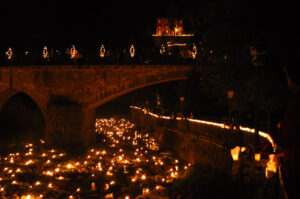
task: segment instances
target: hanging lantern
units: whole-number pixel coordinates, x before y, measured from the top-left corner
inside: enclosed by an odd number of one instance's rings
[[[13,52],[11,47],[10,46],[7,52],[6,50],[6,57],[9,59],[7,60],[11,60],[13,56]]]
[[[134,45],[131,45],[130,50],[129,50],[131,58],[133,58],[135,55],[135,50]]]
[[[76,57],[77,53],[77,51],[74,45],[73,45],[70,50],[69,55],[70,53],[70,58],[73,59]]]
[[[45,59],[49,58],[49,53],[46,46],[43,48],[42,57]]]
[[[161,55],[165,54],[166,50],[165,51],[165,47],[162,43],[160,50],[160,54],[163,54]]]
[[[104,58],[105,57],[105,53],[106,51],[104,45],[101,45],[100,50],[99,57]]]
[[[192,54],[192,58],[195,59],[197,55],[197,48],[195,44],[193,46]]]

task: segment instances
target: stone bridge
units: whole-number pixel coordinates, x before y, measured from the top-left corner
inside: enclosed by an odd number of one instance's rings
[[[13,67],[11,72],[9,67],[0,68],[0,111],[9,100],[13,96],[19,93],[24,93],[32,99],[38,106],[44,118],[45,124],[45,137],[51,142],[90,143],[93,139],[93,130],[95,122],[96,112],[96,108],[107,102],[127,93],[143,87],[165,82],[186,79],[196,71],[208,71],[207,67],[160,65],[147,65],[141,66],[137,65],[105,66],[53,66],[19,67]]]

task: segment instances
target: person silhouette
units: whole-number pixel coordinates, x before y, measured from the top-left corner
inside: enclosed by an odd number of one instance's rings
[[[274,138],[282,152],[276,155],[277,159],[282,157],[282,165],[283,179],[287,194],[289,199],[299,198],[298,191],[297,189],[300,187],[299,178],[300,180],[300,174],[299,170],[300,166],[300,135],[299,137],[300,131],[300,84],[299,73],[296,67],[296,62],[291,61],[287,63],[284,67],[284,71],[286,76],[288,85],[294,96],[290,99],[286,108],[284,116],[282,120],[278,125],[278,130]]]

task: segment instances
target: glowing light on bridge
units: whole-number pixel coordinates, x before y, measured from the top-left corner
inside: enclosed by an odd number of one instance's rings
[[[129,50],[130,56],[132,59],[135,55],[135,49],[133,44],[132,44]]]
[[[13,56],[13,52],[11,47],[9,47],[8,51],[5,52],[7,53],[5,53],[8,60],[11,60]]]
[[[166,50],[164,45],[162,43],[160,50],[160,54],[163,54],[161,55],[165,54]]]
[[[69,52],[71,60],[72,58],[73,60],[76,56],[77,55],[77,51],[74,45],[73,44]]]
[[[195,59],[197,55],[197,48],[195,44],[193,46],[192,54],[192,58]]]
[[[46,46],[45,45],[42,52],[42,56],[44,59],[48,59],[49,57],[49,53]]]
[[[99,57],[104,58],[105,57],[105,53],[106,51],[104,45],[102,44],[100,48],[100,50]]]

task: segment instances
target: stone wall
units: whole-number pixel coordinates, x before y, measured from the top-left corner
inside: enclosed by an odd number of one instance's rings
[[[149,115],[139,110],[131,109],[131,118],[136,124],[149,130],[154,132],[154,135],[161,145],[168,148],[174,152],[180,157],[192,163],[199,163],[209,165],[213,168],[222,170],[230,174],[232,167],[232,163],[233,163],[230,150],[236,146],[244,146],[254,142],[256,137],[252,134],[241,132],[234,132],[230,130],[204,124],[190,122],[187,120],[169,120],[157,118]]]

